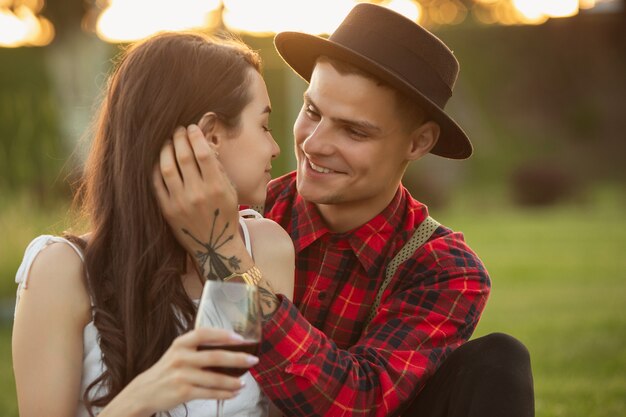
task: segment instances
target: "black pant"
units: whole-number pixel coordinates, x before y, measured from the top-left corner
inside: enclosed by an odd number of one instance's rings
[[[515,338],[501,333],[494,333],[465,343],[451,354],[437,371],[428,381],[426,385],[416,398],[400,415],[405,417],[534,417],[534,392],[529,353],[525,346]]]

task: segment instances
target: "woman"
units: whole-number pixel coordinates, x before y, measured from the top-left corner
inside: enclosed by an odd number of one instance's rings
[[[237,190],[238,204],[253,205],[263,203],[272,159],[280,153],[268,127],[270,101],[260,71],[260,58],[240,42],[212,39],[200,34],[168,34],[157,35],[131,47],[110,79],[78,197],[90,224],[89,234],[60,237],[40,236],[29,245],[16,279],[19,283],[13,338],[13,359],[20,416],[148,416],[169,411],[171,415],[206,416],[214,412],[216,399],[238,398],[225,403],[225,415],[265,415],[266,409],[260,389],[248,372],[240,379],[203,370],[214,365],[249,368],[259,360],[248,354],[223,351],[197,351],[200,344],[238,343],[235,335],[213,329],[191,330],[203,282],[201,271],[178,243],[162,211],[170,207],[165,184],[153,181],[159,166],[166,166],[161,150],[177,127],[196,123],[206,136],[205,147],[215,153]],[[291,296],[293,289],[293,247],[288,235],[276,224],[262,218],[240,222],[249,233],[256,264],[278,292]],[[273,245],[259,244],[269,238]]]

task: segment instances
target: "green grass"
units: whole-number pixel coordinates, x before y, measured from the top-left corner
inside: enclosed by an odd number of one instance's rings
[[[537,417],[610,417],[626,415],[626,268],[626,257],[622,254],[626,246],[626,205],[621,195],[612,192],[596,194],[584,204],[543,209],[523,210],[492,203],[489,198],[473,198],[455,203],[454,210],[431,213],[435,218],[454,229],[463,231],[469,243],[483,259],[491,274],[493,285],[492,294],[475,335],[479,336],[493,332],[504,332],[519,338],[530,350],[535,383],[536,413]],[[10,327],[6,324],[0,327],[0,416],[17,416],[10,360]],[[25,206],[8,212],[9,220],[1,220],[16,232],[22,230],[17,221]],[[19,239],[27,243],[33,230],[39,230],[50,215],[38,215],[37,219]],[[64,209],[58,209],[56,219],[60,219]],[[17,253],[21,256],[22,246]]]
[[[493,287],[491,297],[474,336],[478,336],[497,331],[512,334],[526,344],[530,351],[535,383],[536,415],[542,417],[609,417],[626,415],[626,277],[626,256],[622,253],[626,247],[626,205],[614,196],[598,195],[592,202],[582,206],[529,210],[459,210],[442,214],[440,220],[465,233],[468,242],[478,252],[490,271]]]

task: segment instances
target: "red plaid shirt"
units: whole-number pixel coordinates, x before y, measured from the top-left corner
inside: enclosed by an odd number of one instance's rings
[[[426,206],[413,199],[402,186],[386,209],[369,222],[350,232],[339,234],[329,231],[315,206],[304,201],[296,192],[294,172],[277,179],[269,185],[265,216],[281,224],[291,234],[296,250],[295,294],[293,304],[280,295],[282,303],[264,329],[264,339],[260,349],[260,362],[252,372],[263,390],[287,416],[306,416],[391,415],[415,396],[451,351],[470,338],[487,300],[490,287],[488,275],[480,260],[465,243],[462,235],[440,226],[429,240],[413,256],[399,267],[383,295],[378,313],[366,328],[365,323],[379,287],[384,279],[386,266],[428,214]]]

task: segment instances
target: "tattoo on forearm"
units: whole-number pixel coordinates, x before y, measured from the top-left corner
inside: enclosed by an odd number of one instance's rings
[[[263,286],[259,286],[258,289],[260,297],[262,318],[263,323],[270,320],[273,314],[276,310],[279,304],[279,300],[277,296],[269,289],[268,289]]]
[[[229,222],[226,223],[220,233],[215,236],[215,232],[216,220],[220,213],[218,208],[214,213],[214,217],[208,242],[203,242],[194,236],[187,230],[183,228],[182,231],[193,239],[197,243],[205,249],[196,251],[195,256],[202,274],[208,279],[215,280],[220,280],[231,274],[231,271],[239,271],[241,260],[235,256],[228,257],[218,252],[221,247],[228,242],[233,239],[233,235],[224,236],[229,226]],[[228,262],[228,268],[226,265]]]

